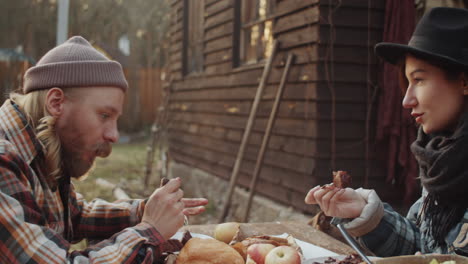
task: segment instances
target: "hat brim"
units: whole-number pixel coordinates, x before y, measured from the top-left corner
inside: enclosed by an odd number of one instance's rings
[[[375,50],[376,54],[387,62],[395,65],[408,54],[412,54],[419,58],[428,60],[432,61],[436,61],[443,65],[450,65],[464,68],[468,68],[468,65],[462,62],[453,59],[449,57],[437,54],[416,48],[406,45],[402,44],[382,42],[375,45]]]

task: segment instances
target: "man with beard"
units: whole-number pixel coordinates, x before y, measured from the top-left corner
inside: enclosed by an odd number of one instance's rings
[[[128,87],[120,64],[107,58],[96,50],[83,37],[74,37],[45,54],[37,64],[25,73],[22,94],[12,94],[0,109],[0,263],[151,263],[172,245],[166,241],[183,225],[185,215],[195,215],[204,211],[207,199],[183,199],[183,192],[180,188],[181,182],[179,178],[173,179],[157,190],[146,200],[130,200],[117,203],[109,203],[99,200],[88,203],[74,189],[69,179],[84,177],[92,166],[96,157],[107,157],[111,152],[111,144],[118,141],[117,121],[122,112],[125,93]],[[100,241],[82,251],[70,251],[70,244],[83,238]]]

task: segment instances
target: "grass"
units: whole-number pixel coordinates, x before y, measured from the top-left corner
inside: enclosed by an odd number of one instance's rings
[[[99,198],[111,202],[116,200],[112,192],[112,188],[107,188],[96,184],[96,180],[99,178],[106,180],[123,188],[131,198],[148,198],[153,191],[159,186],[159,182],[157,172],[157,154],[153,164],[153,173],[148,188],[144,189],[144,177],[147,155],[147,146],[151,143],[149,139],[142,141],[133,143],[115,144],[111,155],[105,159],[98,159],[94,169],[87,178],[81,181],[73,181],[77,192],[83,195],[87,201],[91,201],[96,198]],[[209,203],[206,207],[206,212],[198,216],[190,217],[190,224],[210,223],[214,221],[217,209],[214,203]],[[185,197],[193,197],[189,185],[184,190]]]
[[[111,155],[104,159],[97,159],[94,168],[86,179],[78,181],[76,180],[73,181],[77,192],[81,193],[88,202],[96,198],[100,198],[109,201],[113,201],[116,199],[113,195],[111,188],[104,187],[96,184],[96,180],[99,178],[106,180],[122,188],[133,198],[138,198],[147,197],[143,191],[143,185],[147,154],[147,147],[150,141],[148,140],[133,143],[117,144],[113,146],[113,150]],[[154,176],[154,169],[155,165],[153,165],[153,178]]]

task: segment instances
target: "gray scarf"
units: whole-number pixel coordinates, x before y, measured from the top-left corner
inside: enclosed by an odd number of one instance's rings
[[[428,192],[428,196],[425,198],[422,211],[418,218],[418,226],[424,220],[428,222],[429,226],[427,233],[433,237],[437,246],[445,246],[445,238],[447,234],[462,218],[466,210],[468,203],[468,195],[465,193],[468,185],[468,112],[465,112],[461,118],[455,130],[451,132],[445,132],[435,133],[428,135],[423,132],[422,128],[419,129],[416,141],[411,145],[411,149],[417,160],[419,165],[421,182]]]

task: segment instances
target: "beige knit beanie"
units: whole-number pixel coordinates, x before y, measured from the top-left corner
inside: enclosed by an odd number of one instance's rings
[[[54,48],[45,54],[38,62],[35,66],[28,69],[25,74],[23,92],[26,94],[32,91],[57,87],[61,88],[74,87],[109,86],[112,87],[118,87],[126,91],[129,85],[126,80],[120,63],[110,60],[101,53],[91,46],[87,40],[80,36],[74,36],[62,44]]]

